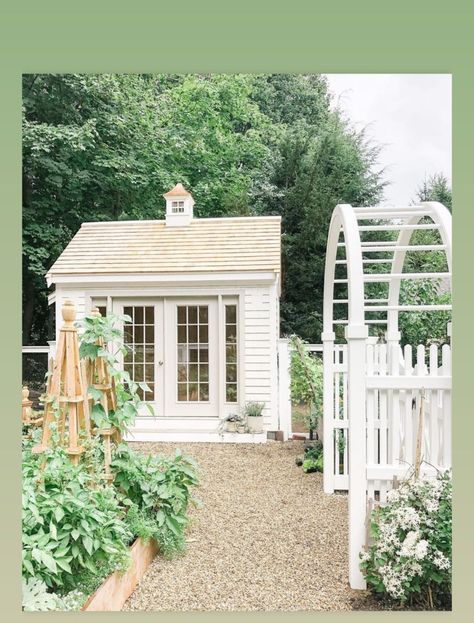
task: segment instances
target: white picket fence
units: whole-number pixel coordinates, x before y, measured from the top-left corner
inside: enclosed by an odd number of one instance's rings
[[[451,347],[446,344],[441,347],[432,344],[427,351],[423,345],[416,347],[416,362],[413,366],[413,348],[407,345],[403,350],[397,345],[377,344],[367,346],[366,393],[367,455],[367,499],[376,499],[383,503],[395,475],[399,478],[407,474],[414,464],[421,400],[423,393],[423,430],[422,445],[423,471],[428,474],[451,467]],[[334,350],[334,411],[332,420],[334,465],[333,482],[334,490],[349,490],[348,451],[350,440],[348,434],[349,423],[347,405],[347,345],[335,345]]]

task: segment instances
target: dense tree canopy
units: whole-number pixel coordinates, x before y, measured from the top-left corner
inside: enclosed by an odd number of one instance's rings
[[[313,341],[319,341],[326,236],[332,209],[339,201],[362,205],[379,201],[383,186],[378,173],[374,173],[377,151],[332,108],[325,78],[315,75],[25,75],[23,86],[23,218],[24,342],[44,342],[48,333],[45,273],[84,221],[123,219],[164,218],[164,193],[179,180],[192,191],[197,217],[251,214],[281,214],[283,223],[283,292],[281,305],[282,329]]]
[[[403,343],[416,344],[444,343],[447,338],[447,324],[451,319],[451,312],[440,311],[412,312],[400,314],[399,324]],[[451,294],[446,283],[439,279],[424,280],[402,282],[400,297],[403,304],[451,304]],[[452,212],[452,192],[447,179],[443,174],[439,173],[427,177],[417,191],[414,203],[425,201],[436,201],[442,203]],[[448,272],[445,254],[438,251],[430,251],[423,253],[407,253],[405,264],[405,270],[411,272]],[[411,243],[421,245],[433,245],[443,243],[438,230],[419,230],[413,233]],[[432,221],[425,219],[426,224]]]

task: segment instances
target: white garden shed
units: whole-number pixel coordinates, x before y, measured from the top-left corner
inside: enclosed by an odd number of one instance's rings
[[[264,434],[252,436],[254,441],[267,439],[267,431],[281,431],[278,384],[279,300],[281,285],[281,218],[277,216],[225,218],[193,218],[193,197],[180,183],[165,195],[166,220],[92,222],[83,224],[46,276],[48,285],[55,287],[49,301],[55,304],[57,331],[61,325],[61,307],[66,299],[74,300],[79,318],[96,306],[104,313],[128,314],[133,322],[125,327],[125,340],[135,348],[121,363],[136,381],[147,381],[151,391],[143,397],[153,405],[154,417],[145,409],[132,432],[135,440],[209,441],[222,439],[216,434],[220,419],[241,410],[247,401],[264,402]],[[240,441],[247,440],[248,435],[238,435]],[[288,408],[288,396],[283,407]]]

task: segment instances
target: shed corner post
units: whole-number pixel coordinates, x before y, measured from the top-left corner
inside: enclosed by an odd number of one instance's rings
[[[289,340],[286,338],[278,338],[278,400],[279,422],[279,428],[283,433],[284,442],[288,440],[292,433],[291,408],[291,396],[290,383],[291,379],[290,372],[290,351]]]
[[[334,427],[333,423],[334,415],[334,347],[335,333],[332,331],[322,331],[321,338],[323,345],[323,447],[323,487],[324,493],[330,494],[334,493]]]
[[[368,327],[364,325],[349,324],[346,328],[345,335],[348,345],[348,404],[349,426],[349,579],[351,588],[362,590],[366,589],[366,581],[360,569],[360,554],[365,544],[366,531],[365,526],[367,510],[366,505],[367,489],[366,466],[367,460],[366,435],[366,347],[368,335]]]

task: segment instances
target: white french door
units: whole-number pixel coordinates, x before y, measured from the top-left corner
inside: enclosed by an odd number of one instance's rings
[[[122,323],[125,344],[128,348],[126,353],[121,358],[121,364],[124,370],[128,372],[133,380],[137,382],[145,382],[148,386],[150,391],[139,390],[141,399],[151,404],[155,416],[162,416],[164,409],[164,356],[163,299],[113,299],[113,313],[119,315],[126,315],[131,318],[131,322]],[[145,407],[141,415],[150,415],[150,411]]]
[[[188,417],[198,416],[209,417],[218,416],[218,325],[217,300],[212,298],[193,298],[167,298],[164,303],[165,333],[165,412],[167,416]]]
[[[113,299],[114,314],[130,316],[131,321],[123,324],[125,345],[131,347],[121,361],[123,367],[135,382],[146,382],[150,391],[140,391],[141,397],[152,405],[155,416],[178,417],[218,417],[218,323],[217,300],[212,298],[173,298],[155,299],[138,298],[130,299]],[[146,408],[141,415],[151,415]]]

